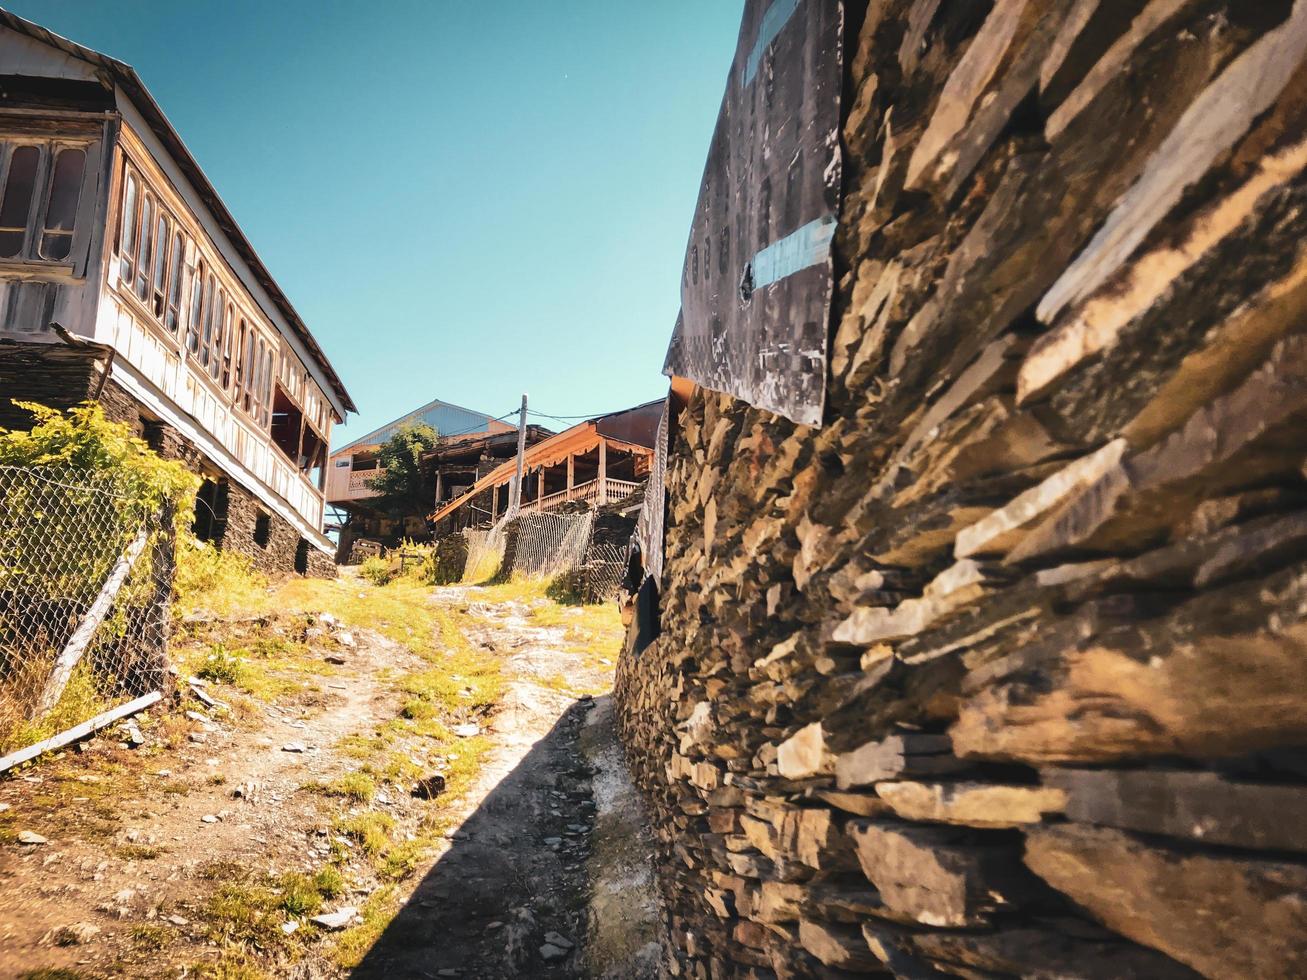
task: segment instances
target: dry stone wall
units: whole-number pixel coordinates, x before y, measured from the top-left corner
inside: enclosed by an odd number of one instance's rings
[[[1302,977],[1307,969],[1307,476],[1307,209],[1307,3],[1168,0],[952,3],[878,0],[848,7],[844,212],[835,241],[838,277],[825,425],[811,429],[701,389],[678,414],[671,442],[660,638],[618,666],[622,737],[655,817],[672,975],[695,977]]]

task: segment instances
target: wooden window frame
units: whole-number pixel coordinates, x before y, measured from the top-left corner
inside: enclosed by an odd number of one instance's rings
[[[88,176],[93,166],[92,144],[96,141],[92,138],[50,137],[7,133],[0,137],[0,200],[7,188],[13,154],[17,148],[29,146],[38,149],[38,160],[22,243],[14,255],[0,258],[0,263],[42,266],[71,270],[79,267],[74,253],[81,235],[85,229]],[[46,221],[53,188],[54,162],[59,153],[67,149],[81,150],[84,155],[73,226],[68,233],[70,240],[68,256],[58,259],[45,258],[41,253]]]

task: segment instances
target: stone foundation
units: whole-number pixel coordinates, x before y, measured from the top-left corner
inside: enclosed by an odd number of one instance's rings
[[[226,505],[216,522],[213,540],[220,547],[249,555],[259,570],[271,574],[297,572],[314,577],[336,577],[336,562],[310,544],[304,553],[299,532],[288,521],[263,506],[253,494],[219,474],[211,462],[175,428],[164,423],[144,418],[134,397],[113,380],[102,381],[106,351],[58,345],[4,343],[0,345],[0,428],[29,429],[33,420],[30,413],[13,405],[11,400],[31,401],[64,411],[96,396],[107,418],[130,425],[163,458],[179,459],[192,469],[224,484]]]
[[[617,691],[624,742],[654,818],[672,975],[699,978],[853,977],[1296,978],[1307,974],[1307,624],[1307,259],[1301,245],[1307,226],[1307,8],[1288,4],[961,4],[879,0],[849,5],[843,211],[835,242],[837,280],[824,426],[809,429],[713,392],[698,391],[678,417],[667,466],[668,508],[660,638],[619,665]]]

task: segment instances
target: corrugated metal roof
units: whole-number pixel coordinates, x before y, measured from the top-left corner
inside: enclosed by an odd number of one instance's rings
[[[119,85],[142,113],[156,135],[186,175],[216,221],[258,281],[319,365],[344,411],[357,412],[357,408],[338,375],[289,300],[279,287],[209,180],[140,78],[131,66],[52,32],[7,10],[0,8],[0,22],[8,27],[100,68],[110,82]]]
[[[454,436],[488,431],[497,420],[487,414],[463,408],[441,400],[436,399],[334,451],[333,457],[359,446],[376,445],[386,442],[401,425],[423,423],[432,426],[440,436]],[[515,425],[499,422],[504,431],[515,429]]]

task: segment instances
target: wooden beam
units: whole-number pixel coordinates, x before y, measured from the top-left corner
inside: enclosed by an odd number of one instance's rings
[[[39,716],[50,710],[58,703],[74,669],[82,657],[147,543],[150,528],[146,524],[117,560],[95,599],[57,659],[37,705],[35,715]]]
[[[607,460],[606,451],[606,441],[601,438],[598,444],[598,504],[601,506],[607,503],[607,490],[606,467]]]
[[[575,468],[574,466],[575,458],[573,454],[568,454],[566,462],[566,478],[567,500],[571,500],[573,496],[573,490],[575,483]]]
[[[97,715],[61,733],[0,758],[0,773],[44,753],[64,746],[82,738],[115,721],[145,709],[162,699],[162,693],[155,691]]]

